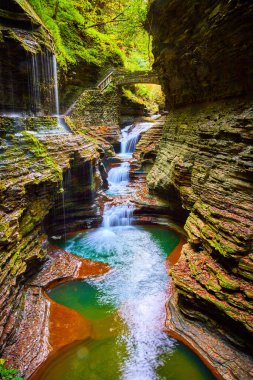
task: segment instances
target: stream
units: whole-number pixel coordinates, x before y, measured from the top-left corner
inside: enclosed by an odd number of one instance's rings
[[[109,264],[112,269],[106,274],[99,277],[91,277],[84,281],[73,281],[56,286],[47,293],[55,301],[79,312],[85,319],[90,321],[92,326],[92,335],[91,339],[75,343],[63,349],[51,360],[37,379],[46,380],[95,380],[102,379],[147,380],[163,379],[178,380],[205,380],[214,379],[212,374],[192,351],[166,334],[164,330],[165,314],[165,304],[169,294],[170,282],[166,267],[166,258],[179,244],[180,237],[175,232],[159,226],[134,226],[134,207],[130,196],[134,190],[130,185],[129,173],[131,169],[132,155],[140,138],[140,134],[152,127],[152,123],[140,123],[135,126],[128,126],[122,130],[121,150],[117,157],[122,161],[111,168],[108,174],[109,187],[106,193],[110,199],[104,204],[103,222],[101,227],[72,235],[56,242],[59,246],[67,251],[84,258]]]

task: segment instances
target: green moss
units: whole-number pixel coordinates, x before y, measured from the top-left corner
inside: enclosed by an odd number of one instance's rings
[[[45,211],[45,203],[40,200],[42,199],[39,199],[32,201],[22,218],[22,220],[20,226],[20,235],[25,236],[31,232],[43,219],[47,211],[46,209]]]
[[[55,43],[57,55],[57,59],[61,67],[67,70],[69,64],[79,64],[83,62],[96,65],[103,68],[106,66],[121,66],[125,65],[134,69],[146,68],[149,64],[149,44],[148,33],[144,30],[143,25],[146,17],[147,7],[147,3],[142,0],[126,0],[116,3],[111,0],[96,4],[92,2],[81,0],[79,2],[62,0],[57,9],[55,0],[31,0],[29,1],[52,35]],[[123,22],[111,23],[110,20],[117,16],[120,12],[124,12],[124,17],[132,22]]]
[[[37,159],[43,159],[45,165],[49,168],[51,173],[55,176],[57,181],[62,180],[62,171],[54,161],[52,157],[49,155],[47,150],[43,144],[31,133],[24,131],[22,134],[25,140],[25,145],[29,152],[33,154]]]
[[[227,275],[223,274],[221,272],[217,274],[217,278],[219,282],[220,285],[224,288],[231,290],[239,290],[240,288],[240,286],[238,282],[228,277]]]
[[[209,18],[211,18],[215,16],[219,13],[221,7],[221,3],[219,3],[214,9],[209,16]]]
[[[9,29],[8,32],[8,37],[16,41],[22,46],[24,50],[30,53],[35,54],[41,51],[41,47],[39,43],[37,44],[33,44],[27,43],[27,42],[26,38],[22,37],[16,33],[13,29]]]
[[[4,223],[0,223],[0,241],[3,243],[7,242],[10,237],[12,234],[13,232],[11,227],[10,229],[10,224],[5,221]]]

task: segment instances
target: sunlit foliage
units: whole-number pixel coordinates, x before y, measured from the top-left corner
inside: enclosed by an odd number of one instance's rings
[[[53,36],[56,47],[57,58],[59,63],[62,68],[67,68],[68,64],[74,64],[80,61],[84,61],[88,63],[92,63],[98,66],[124,66],[129,69],[146,69],[149,65],[149,37],[143,26],[146,17],[147,7],[147,0],[77,0],[30,0],[31,4]]]

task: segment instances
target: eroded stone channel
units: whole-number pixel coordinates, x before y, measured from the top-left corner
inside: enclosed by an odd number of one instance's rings
[[[129,173],[132,161],[132,154],[140,137],[139,133],[151,127],[147,122],[134,128],[125,128],[123,132],[119,157],[122,161],[109,171],[109,180],[108,199],[105,203],[102,226],[96,229],[84,231],[57,241],[57,245],[66,251],[91,261],[109,264],[111,270],[103,275],[89,278],[85,281],[66,282],[49,290],[48,294],[51,299],[78,312],[91,326],[90,338],[82,341],[78,341],[56,353],[35,374],[32,379],[50,380],[85,379],[142,379],[146,380],[161,379],[177,380],[187,378],[200,380],[215,378],[194,353],[180,343],[168,336],[164,330],[166,300],[170,292],[170,279],[167,272],[166,259],[180,243],[180,236],[175,232],[159,226],[138,226],[134,224],[134,205],[130,199],[136,189],[129,187]]]

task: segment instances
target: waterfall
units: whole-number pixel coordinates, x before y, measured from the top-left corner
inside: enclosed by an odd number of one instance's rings
[[[37,54],[33,54],[31,60],[31,74],[30,95],[30,107],[31,111],[35,114],[41,109],[41,99],[40,82],[39,65],[38,58]]]
[[[130,128],[134,126],[132,125],[130,125],[122,129],[121,133],[122,137],[120,143],[121,141],[121,149],[120,153],[121,155],[125,155],[127,153],[127,149],[128,133]]]
[[[54,57],[49,51],[45,51],[41,54],[31,54],[30,67],[28,64],[28,76],[30,99],[29,109],[33,114],[37,116],[42,115],[50,115],[55,113],[56,107],[56,96],[54,96],[55,88],[54,63]]]
[[[122,182],[124,182],[128,183],[129,177],[130,162],[124,162],[118,167],[113,168],[109,171],[108,176],[108,181],[110,185],[113,185],[118,184]]]
[[[126,162],[121,163],[119,167],[114,167],[110,170],[108,174],[108,178],[109,188],[106,193],[109,195],[121,195],[126,194],[130,192],[130,188],[128,187],[129,179],[130,163],[126,161]]]
[[[134,208],[132,204],[128,203],[128,204],[115,205],[105,204],[105,207],[103,217],[103,222],[102,226],[107,229],[110,229],[111,227],[124,226],[130,226],[132,222]]]
[[[121,148],[120,156],[131,156],[131,154],[135,151],[137,143],[139,142],[142,133],[146,131],[152,127],[153,123],[151,122],[147,122],[145,123],[141,123],[134,125],[130,125],[122,129]]]
[[[132,158],[132,154],[135,150],[137,144],[141,137],[141,134],[146,131],[153,126],[153,122],[146,122],[144,123],[139,123],[135,125],[129,125],[122,129],[121,134],[121,150],[118,156],[122,159],[126,159],[118,167],[114,167],[109,171],[108,176],[109,188],[106,192],[106,194],[111,196],[120,195],[126,195],[132,193],[132,188],[128,186],[129,180],[130,164],[129,160]]]
[[[59,122],[59,93],[58,89],[57,68],[57,63],[56,58],[53,54],[48,51],[45,51],[41,54],[32,54],[30,60],[30,65],[28,65],[28,71],[29,93],[30,100],[29,109],[33,114],[37,116],[44,115],[56,115]]]
[[[127,195],[131,193],[132,189],[129,185],[130,160],[142,133],[152,127],[153,123],[149,122],[150,123],[141,123],[134,125],[129,125],[122,129],[121,148],[120,157],[126,159],[119,166],[111,168],[108,174],[109,189],[105,193],[111,196],[123,195]],[[105,204],[103,218],[103,227],[107,229],[118,226],[130,226],[132,221],[134,208],[132,204],[126,203],[119,205],[111,205],[109,203]]]
[[[55,104],[56,111],[56,115],[58,118],[59,121],[60,110],[59,109],[59,94],[58,85],[57,68],[57,63],[56,58],[57,57],[53,56],[53,70],[54,86]]]

